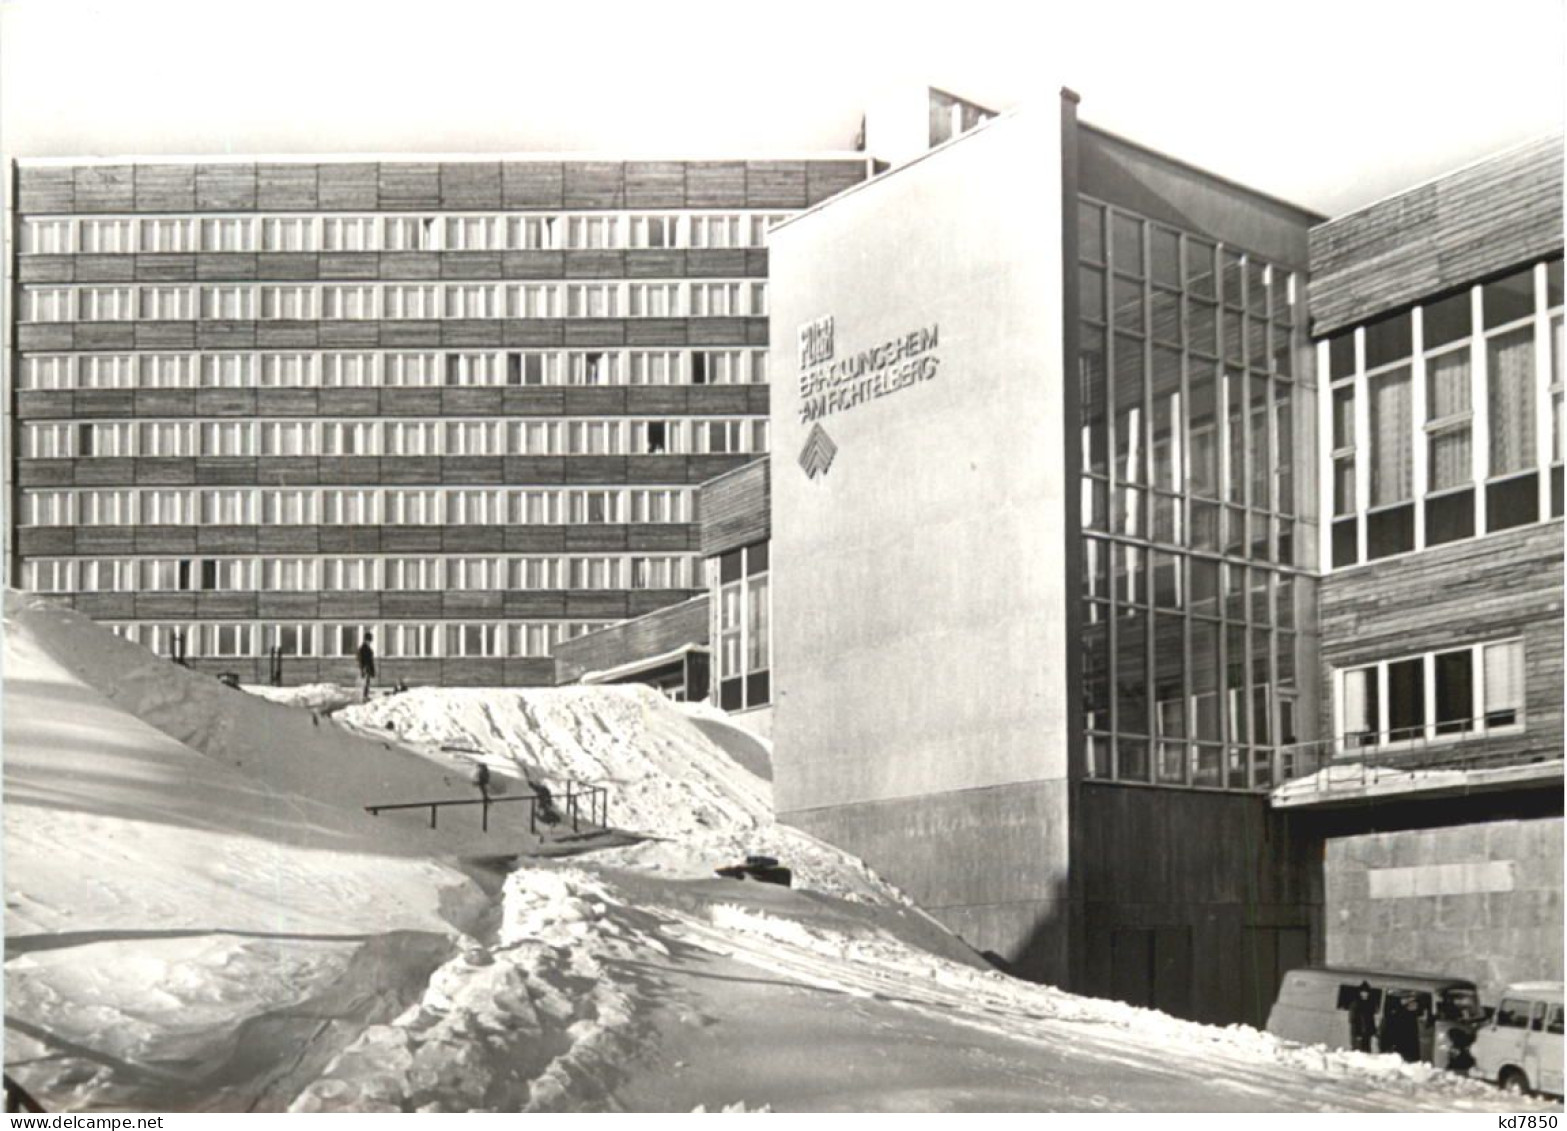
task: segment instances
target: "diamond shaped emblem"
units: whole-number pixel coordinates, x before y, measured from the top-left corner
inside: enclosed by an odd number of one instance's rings
[[[838,449],[821,424],[817,423],[813,427],[799,456],[799,463],[809,478],[813,479],[818,475],[825,475],[832,463]]]

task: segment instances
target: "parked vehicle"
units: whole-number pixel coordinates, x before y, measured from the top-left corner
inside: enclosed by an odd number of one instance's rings
[[[1511,1092],[1524,1093],[1537,1091],[1559,1096],[1563,1095],[1563,984],[1559,982],[1530,982],[1508,986],[1490,1019],[1479,1028],[1471,1051],[1475,1061],[1475,1074]]]
[[[1388,1007],[1405,1008],[1404,1003],[1413,998],[1418,1019],[1419,1059],[1447,1068],[1456,1048],[1463,1048],[1484,1017],[1474,982],[1455,977],[1349,968],[1302,968],[1286,972],[1266,1025],[1267,1031],[1288,1040],[1336,1049],[1352,1049],[1351,1012],[1363,983],[1369,984],[1377,1034],[1370,1051],[1399,1052],[1389,1043]]]

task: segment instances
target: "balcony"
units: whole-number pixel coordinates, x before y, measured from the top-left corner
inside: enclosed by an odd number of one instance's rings
[[[1433,796],[1515,788],[1537,783],[1563,780],[1561,743],[1544,749],[1528,744],[1526,728],[1520,724],[1497,725],[1493,717],[1489,726],[1484,718],[1445,722],[1438,727],[1376,733],[1364,732],[1281,748],[1277,753],[1276,778],[1281,784],[1270,793],[1275,808],[1367,802],[1383,797],[1412,795]]]

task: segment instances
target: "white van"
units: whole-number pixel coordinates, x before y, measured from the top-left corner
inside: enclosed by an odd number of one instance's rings
[[[1563,1090],[1563,982],[1533,982],[1509,985],[1490,1020],[1478,1029],[1471,1051],[1475,1064],[1473,1072],[1509,1091],[1521,1093],[1536,1091],[1562,1096]]]

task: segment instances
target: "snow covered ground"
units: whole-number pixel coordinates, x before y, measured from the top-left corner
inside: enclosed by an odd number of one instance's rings
[[[54,1110],[1168,1110],[1519,1110],[1488,1087],[1386,1057],[1298,1048],[1245,1028],[1218,1029],[1004,978],[853,859],[772,820],[765,745],[740,741],[719,717],[692,717],[642,688],[414,691],[348,707],[333,687],[248,695],[181,669],[41,601],[6,595],[4,723],[6,1070]],[[501,791],[584,782],[610,789],[610,822],[646,838],[630,846],[592,832],[529,834],[523,821],[497,815],[486,837],[470,808],[429,830],[421,814],[368,816],[363,805],[474,794],[468,777],[478,759],[491,765]],[[777,856],[796,870],[795,890],[715,879],[711,868],[758,851]]]

